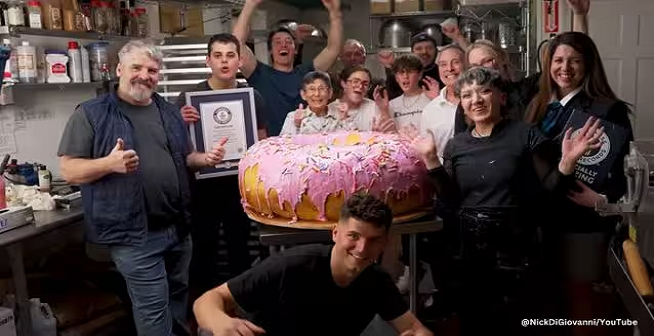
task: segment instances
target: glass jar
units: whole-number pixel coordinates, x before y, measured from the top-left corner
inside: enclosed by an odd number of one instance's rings
[[[136,32],[135,36],[138,37],[142,37],[140,38],[147,37],[149,34],[149,24],[147,12],[145,8],[136,8],[137,17]]]
[[[24,7],[22,2],[17,0],[13,0],[8,2],[8,20],[9,25],[14,26],[25,26]]]
[[[103,66],[109,65],[108,50],[108,43],[104,42],[96,42],[98,43],[93,43],[87,46],[89,53],[89,60],[91,72],[91,81],[103,81]]]
[[[30,29],[31,28],[43,29],[43,22],[42,18],[41,1],[29,1],[27,4],[27,15]]]
[[[107,2],[101,1],[98,7],[95,8],[94,15],[94,29],[99,33],[104,34],[108,33],[109,29],[109,19],[107,13],[109,6]]]

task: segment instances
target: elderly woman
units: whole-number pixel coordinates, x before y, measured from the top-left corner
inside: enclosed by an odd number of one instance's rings
[[[537,127],[505,117],[503,113],[506,95],[503,91],[503,80],[497,71],[483,67],[473,67],[461,75],[456,84],[455,90],[467,117],[474,123],[469,131],[456,135],[446,146],[442,165],[432,136],[419,137],[414,140],[414,148],[426,163],[439,199],[458,210],[463,272],[461,305],[462,331],[464,335],[480,335],[489,330],[515,335],[526,332],[519,324],[519,318],[528,318],[529,314],[517,300],[524,297],[527,284],[526,278],[533,255],[535,242],[535,226],[529,217],[530,211],[538,206],[538,195],[540,190],[558,193],[565,192],[571,183],[576,162],[589,149],[597,148],[603,131],[596,120],[589,120],[575,137],[571,138],[572,130],[566,132],[561,148],[562,156],[558,164],[548,162],[552,148]]]

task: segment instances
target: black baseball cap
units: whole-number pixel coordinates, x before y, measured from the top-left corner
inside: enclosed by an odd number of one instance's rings
[[[428,41],[433,43],[434,47],[436,47],[437,43],[435,39],[430,35],[424,32],[420,32],[412,37],[411,40],[411,49],[413,49],[413,48],[416,43]]]

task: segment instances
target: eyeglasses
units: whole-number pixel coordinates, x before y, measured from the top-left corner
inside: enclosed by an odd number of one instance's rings
[[[360,79],[356,79],[356,78],[354,79],[349,79],[348,78],[347,83],[354,87],[362,86],[365,88],[369,87],[370,83],[367,81],[361,81]]]
[[[310,94],[321,93],[325,93],[329,91],[329,88],[325,86],[320,86],[318,87],[308,87],[304,88],[304,90],[305,92]]]

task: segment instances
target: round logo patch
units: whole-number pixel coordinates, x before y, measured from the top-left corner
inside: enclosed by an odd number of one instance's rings
[[[587,166],[594,165],[601,163],[605,159],[606,159],[610,152],[611,146],[610,140],[606,133],[603,133],[600,138],[600,147],[596,149],[590,150],[583,155],[578,161],[579,164]],[[579,133],[582,129],[577,129],[579,130],[575,130],[571,136],[571,138],[575,138]]]
[[[232,118],[232,114],[230,110],[228,108],[224,107],[220,107],[215,110],[213,114],[213,118],[215,122],[222,125],[226,124],[230,122]]]

